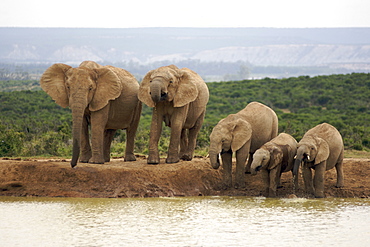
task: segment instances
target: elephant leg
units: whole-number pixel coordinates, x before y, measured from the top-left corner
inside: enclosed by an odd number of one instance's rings
[[[149,153],[147,163],[150,164],[159,164],[160,160],[160,158],[158,148],[158,144],[159,140],[162,130],[162,116],[157,107],[154,107],[153,109],[151,127],[150,132],[149,149]]]
[[[81,151],[80,162],[84,163],[88,163],[90,158],[92,157],[91,148],[89,138],[89,132],[88,128],[89,122],[89,116],[84,116],[83,119],[81,137]]]
[[[261,170],[261,175],[264,186],[264,189],[262,193],[263,196],[268,197],[269,195],[270,179],[270,175],[268,170],[264,169]]]
[[[277,188],[280,183],[281,170],[281,166],[280,165],[275,168],[271,170],[270,169],[269,175],[270,179],[269,190],[269,197],[276,197],[277,195]]]
[[[189,141],[188,134],[188,130],[186,129],[182,129],[181,133],[180,144],[180,150],[179,157],[184,160],[186,160],[185,157],[186,153],[188,149]]]
[[[136,158],[134,154],[135,138],[135,137],[139,123],[141,112],[141,103],[139,103],[135,110],[133,121],[131,122],[129,127],[126,130],[126,144],[124,161],[136,161]]]
[[[232,151],[230,150],[226,152],[221,154],[223,168],[222,172],[223,178],[223,186],[225,189],[233,187],[232,186]]]
[[[91,114],[91,137],[92,153],[92,157],[89,161],[89,163],[100,164],[104,164],[105,159],[104,158],[104,147],[105,127],[107,123],[109,110],[108,106],[100,110]]]
[[[316,198],[323,198],[325,197],[324,190],[324,183],[326,167],[326,161],[324,161],[317,165],[315,166],[315,170],[314,183],[315,193],[314,193]]]
[[[248,157],[249,149],[249,143],[248,143],[244,145],[243,144],[242,148],[236,151],[236,165],[235,184],[235,188],[244,188],[246,187],[245,178],[245,167],[246,161]]]
[[[305,186],[306,193],[309,193],[310,195],[314,195],[314,189],[313,185],[312,172],[311,168],[304,164],[302,167],[302,173]]]
[[[250,170],[252,162],[253,162],[253,153],[249,153],[248,161],[245,167],[245,172],[246,174],[250,174],[251,172]]]
[[[180,156],[182,160],[186,160],[188,161],[192,160],[194,151],[195,150],[197,137],[202,125],[204,120],[205,112],[203,112],[199,117],[193,127],[189,129],[188,134],[188,143],[186,151],[181,155]]]
[[[109,162],[110,160],[110,153],[111,143],[113,139],[116,132],[116,130],[112,129],[106,129],[104,135],[104,147],[103,145],[104,158],[105,162]]]
[[[170,141],[168,150],[168,154],[166,159],[166,163],[175,163],[179,162],[179,150],[181,135],[182,130],[184,125],[188,110],[188,105],[185,105],[187,106],[176,108],[174,112],[171,117],[171,130]]]
[[[343,159],[339,160],[335,167],[336,169],[337,177],[337,181],[336,186],[337,188],[341,188],[344,187],[344,181],[343,164]]]

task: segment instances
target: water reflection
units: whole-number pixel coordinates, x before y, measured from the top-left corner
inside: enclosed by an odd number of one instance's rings
[[[238,197],[157,198],[137,199],[92,199],[70,198],[16,198],[2,197],[0,201],[0,242],[2,246],[191,246],[293,246],[298,242],[300,246],[370,246],[370,199],[322,199],[318,200],[300,199],[269,199],[261,197],[252,198]]]

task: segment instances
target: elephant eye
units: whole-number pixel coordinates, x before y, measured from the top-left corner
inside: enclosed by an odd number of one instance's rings
[[[171,81],[170,79],[170,83],[173,83],[172,79]]]
[[[89,90],[90,92],[93,88],[91,85],[89,88]]]

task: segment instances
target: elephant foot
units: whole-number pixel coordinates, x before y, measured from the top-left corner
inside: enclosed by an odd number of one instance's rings
[[[181,160],[187,161],[191,161],[193,157],[191,157],[193,156],[188,154],[184,154],[181,156]]]
[[[136,158],[134,154],[126,154],[124,158],[124,160],[125,162],[130,161],[136,161]]]
[[[104,164],[105,163],[104,159],[91,158],[89,161],[90,164]]]
[[[147,164],[151,164],[155,165],[160,163],[160,159],[158,155],[158,157],[154,157],[153,155],[149,155],[147,162]]]
[[[91,158],[91,156],[87,156],[81,155],[79,162],[84,163],[88,163]]]
[[[168,164],[177,163],[181,160],[178,158],[172,158],[168,157],[167,159],[166,157],[166,163]]]
[[[325,198],[325,196],[323,192],[316,192],[315,194],[315,198]]]

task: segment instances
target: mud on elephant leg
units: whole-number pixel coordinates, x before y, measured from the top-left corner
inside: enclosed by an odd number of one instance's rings
[[[104,143],[103,147],[104,157],[105,162],[109,162],[110,160],[110,153],[111,143],[116,132],[116,130],[112,129],[106,129],[104,135]]]
[[[180,158],[183,160],[189,161],[192,160],[194,152],[196,146],[196,142],[198,134],[200,130],[204,120],[205,112],[203,112],[199,118],[197,120],[194,126],[187,131],[188,136],[187,139],[187,144],[186,148],[182,154],[180,151]]]
[[[221,154],[222,162],[222,169],[223,183],[222,187],[223,189],[227,189],[232,187],[232,152],[231,150],[227,152]]]
[[[314,194],[316,198],[323,198],[325,197],[324,190],[325,171],[326,169],[326,162],[322,162],[322,163],[316,166],[315,168],[314,185],[315,189],[315,193]]]
[[[182,129],[181,133],[180,144],[180,150],[179,157],[184,160],[188,160],[186,158],[186,154],[188,149],[189,141],[188,134],[188,130],[186,129]]]

